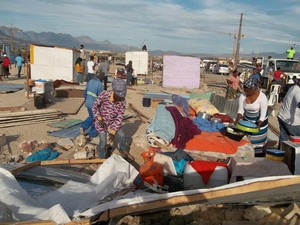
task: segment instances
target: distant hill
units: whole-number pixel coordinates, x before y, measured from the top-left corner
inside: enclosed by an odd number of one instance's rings
[[[31,43],[47,45],[52,46],[58,46],[72,48],[74,47],[78,49],[81,44],[84,44],[86,49],[91,49],[100,51],[104,51],[123,52],[127,51],[128,47],[127,45],[118,45],[114,44],[108,40],[100,41],[96,41],[91,38],[87,36],[74,37],[68,34],[57,33],[51,32],[46,32],[38,33],[31,31],[23,31],[19,33],[20,29],[0,26],[0,44],[10,44],[10,32],[13,31],[13,36],[14,46],[23,46],[27,43]],[[191,53],[189,54],[172,51],[152,50],[148,52],[153,56],[172,55],[183,55],[196,56],[201,58],[218,57],[223,57],[227,58],[231,57],[231,54],[226,54],[216,55],[204,53],[199,54],[195,53]],[[274,58],[285,58],[287,54],[279,54],[267,52],[265,53],[260,53],[259,56],[271,56]],[[248,54],[241,54],[240,56],[244,58],[249,58],[256,57],[256,55]],[[130,46],[130,51],[135,51],[140,50],[139,48],[134,46]]]

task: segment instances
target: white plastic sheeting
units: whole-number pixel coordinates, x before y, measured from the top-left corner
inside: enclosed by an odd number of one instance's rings
[[[21,221],[40,219],[43,220],[52,220],[59,224],[62,224],[70,221],[69,216],[72,217],[75,212],[82,211],[95,206],[103,199],[107,196],[124,189],[128,189],[132,184],[134,180],[138,175],[138,171],[126,161],[118,155],[113,155],[103,163],[87,183],[83,183],[71,181],[55,191],[50,192],[36,200],[30,197],[22,187],[18,183],[14,176],[8,171],[0,167],[0,203],[3,203],[12,214],[14,220]],[[0,214],[0,218],[6,218],[8,217]],[[9,213],[5,211],[6,215]]]

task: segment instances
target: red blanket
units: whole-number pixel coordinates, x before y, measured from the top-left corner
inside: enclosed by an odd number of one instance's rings
[[[224,136],[219,132],[206,132],[202,131],[201,134],[197,135],[186,143],[185,149],[188,150],[202,151],[215,152],[229,154],[235,154],[237,151],[239,146],[242,146],[246,144],[250,143],[250,141],[242,139],[241,141],[235,141],[225,136]]]

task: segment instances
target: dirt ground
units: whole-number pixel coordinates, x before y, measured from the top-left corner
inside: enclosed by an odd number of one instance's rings
[[[264,220],[258,220],[252,223],[234,223],[234,221],[249,221],[249,219],[245,219],[246,211],[249,207],[239,206],[225,206],[219,205],[215,206],[207,205],[194,205],[175,208],[170,210],[159,212],[133,216],[128,216],[121,219],[118,224],[173,224],[223,224],[222,221],[232,221],[226,224],[263,224],[259,222],[270,222],[277,218],[282,209],[274,208]],[[126,98],[127,106],[126,114],[136,114],[129,108],[130,102],[134,107],[147,116],[152,119],[155,114],[155,107],[142,107],[142,100],[145,92],[155,92],[181,94],[186,95],[191,92],[202,93],[209,91],[214,91],[220,95],[225,95],[225,89],[217,87],[208,88],[207,84],[214,82],[223,82],[225,78],[220,75],[210,74],[201,77],[201,88],[189,90],[176,88],[164,88],[158,84],[139,85],[129,87]],[[47,123],[40,123],[36,124],[12,127],[6,128],[2,128],[0,132],[6,134],[7,144],[0,149],[0,163],[7,163],[12,155],[17,155],[21,154],[19,146],[21,142],[33,139],[40,142],[44,141],[49,143],[56,142],[58,138],[48,135],[48,131],[52,131],[57,129],[47,126]],[[147,150],[147,146],[145,136],[146,129],[148,124],[144,122],[137,117],[126,120],[124,123],[124,128],[127,140],[128,146],[130,146],[130,153],[135,157],[136,165],[143,163],[141,155],[143,151]],[[23,90],[14,93],[0,94],[0,107],[21,106],[28,102],[34,100],[26,98]],[[21,78],[16,77],[17,71],[13,67],[9,79],[5,79],[2,83],[12,83],[23,84],[26,82],[26,78],[23,74]],[[86,108],[83,106],[76,115],[70,115],[65,118],[74,118],[84,120],[88,114]],[[67,151],[63,151],[60,158],[72,158],[74,152]],[[154,75],[158,76],[163,73],[159,72]],[[289,224],[280,222],[276,224]]]

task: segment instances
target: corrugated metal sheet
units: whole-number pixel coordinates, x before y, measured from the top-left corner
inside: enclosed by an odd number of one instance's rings
[[[236,118],[238,110],[238,99],[226,99],[225,97],[217,95],[212,95],[210,101],[220,112],[225,113],[231,117],[234,118]]]

